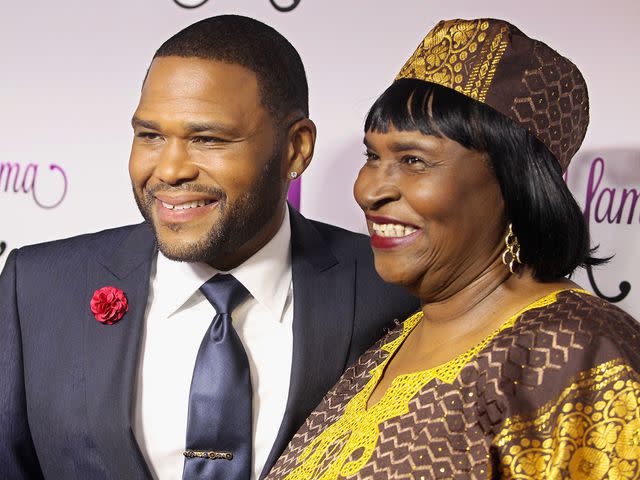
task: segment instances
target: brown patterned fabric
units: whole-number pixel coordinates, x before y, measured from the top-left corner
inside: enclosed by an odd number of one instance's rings
[[[554,154],[564,171],[584,139],[589,120],[589,109],[586,83],[577,67],[570,61],[542,42],[529,38],[514,26],[502,20],[492,19],[457,20],[440,21],[427,35],[400,71],[396,79],[409,78],[427,81],[451,88],[491,107],[524,127],[544,144]]]
[[[300,478],[307,480],[357,479],[362,480],[415,479],[477,479],[500,478],[543,479],[640,479],[640,325],[623,311],[601,299],[576,291],[559,292],[553,304],[527,310],[509,327],[502,330],[462,368],[450,383],[436,378],[425,384],[409,402],[406,411],[378,425],[379,433],[370,454],[354,450],[336,475],[327,474],[350,436],[362,434],[356,431],[335,439],[314,470],[301,477],[299,468],[310,455],[309,446],[343,417],[350,401],[367,386],[374,370],[390,355],[387,346],[403,334],[403,325],[398,326],[369,350],[348,370],[302,426],[268,476],[268,480]],[[356,462],[366,460],[357,471],[342,475],[350,462]]]

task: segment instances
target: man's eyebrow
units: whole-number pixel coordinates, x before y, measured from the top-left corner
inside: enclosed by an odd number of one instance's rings
[[[158,123],[151,121],[144,120],[134,116],[131,122],[133,127],[145,128],[158,131],[160,130],[160,127]]]
[[[222,123],[212,122],[188,122],[184,127],[188,135],[189,134],[205,132],[210,132],[216,134],[231,136],[237,136],[238,133],[231,127]],[[145,128],[157,131],[161,131],[160,124],[156,122],[142,119],[135,116],[132,119],[132,126],[135,128]]]
[[[231,127],[227,125],[221,123],[211,122],[188,122],[185,126],[186,131],[190,133],[210,132],[219,134],[230,135],[232,136],[238,133]]]

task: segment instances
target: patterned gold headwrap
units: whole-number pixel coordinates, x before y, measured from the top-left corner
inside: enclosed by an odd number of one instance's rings
[[[519,29],[507,22],[495,19],[482,19],[466,20],[457,19],[439,22],[427,35],[401,70],[396,79],[411,78],[435,83],[455,90],[496,110],[525,128],[545,145],[557,159],[564,171],[584,139],[589,119],[588,95],[585,80],[576,66],[544,43],[526,36]]]

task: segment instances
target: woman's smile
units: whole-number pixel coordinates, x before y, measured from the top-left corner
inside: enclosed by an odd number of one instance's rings
[[[374,249],[389,249],[403,247],[417,239],[422,233],[422,229],[414,225],[403,222],[399,220],[385,217],[373,216],[367,216],[367,222],[371,238],[371,244]]]

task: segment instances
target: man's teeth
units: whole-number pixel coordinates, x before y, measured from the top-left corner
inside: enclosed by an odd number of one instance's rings
[[[414,233],[417,229],[413,227],[405,225],[395,224],[380,224],[372,223],[373,229],[376,235],[384,237],[403,237]]]
[[[163,202],[161,202],[163,206],[168,209],[175,210],[181,210],[199,207],[201,207],[212,203],[212,200],[196,200],[198,201],[187,202],[180,204],[175,205]]]

